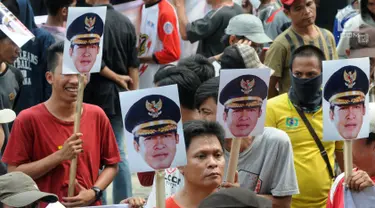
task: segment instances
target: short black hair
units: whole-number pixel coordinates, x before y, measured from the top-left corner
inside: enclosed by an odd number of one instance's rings
[[[75,0],[44,0],[45,5],[47,9],[49,15],[54,16],[56,16],[57,15],[59,10],[65,7],[69,7],[74,1]]]
[[[284,9],[290,11],[291,7],[291,5],[283,4],[282,4]]]
[[[366,145],[369,145],[373,143],[374,141],[375,143],[375,133],[371,132],[370,131],[369,136],[366,140]]]
[[[4,0],[2,1],[1,1],[8,10],[14,14],[12,15],[15,15],[19,20],[20,18],[20,11],[19,6],[17,0]]]
[[[185,122],[183,125],[184,136],[186,151],[189,149],[191,143],[193,138],[198,136],[205,135],[212,135],[216,136],[219,141],[221,145],[222,149],[224,149],[224,144],[225,132],[221,125],[219,123],[210,121],[200,120],[190,120],[192,121]]]
[[[293,67],[293,63],[296,57],[315,57],[318,59],[321,71],[323,70],[322,67],[322,61],[326,60],[325,57],[325,56],[321,49],[317,48],[316,46],[310,45],[303,45],[293,51],[292,54],[290,64],[290,69],[291,71]]]
[[[1,29],[0,32],[0,40],[4,39],[8,37]]]
[[[246,66],[242,56],[236,45],[232,45],[225,48],[223,54],[220,58],[221,69],[242,69],[246,68]]]
[[[170,85],[177,84],[181,106],[194,111],[194,97],[197,90],[201,83],[199,77],[192,71],[183,67],[175,66],[170,68],[159,69],[154,76],[154,83],[158,86],[165,86]]]
[[[207,58],[200,54],[196,54],[183,59],[182,59],[178,62],[177,66],[181,66],[193,71],[197,74],[200,79],[202,83],[215,76],[215,69],[213,65],[211,64]]]
[[[54,73],[56,68],[58,64],[58,54],[63,55],[64,51],[64,41],[60,41],[60,42],[55,43],[48,48],[47,53],[47,69],[53,73]]]
[[[217,102],[218,94],[220,78],[218,77],[214,77],[201,84],[199,88],[197,90],[195,96],[195,108],[198,109],[202,104],[204,102],[209,98],[213,98],[217,104]]]
[[[225,47],[231,46],[230,45],[230,41],[229,43],[230,37],[231,35],[226,34],[225,33],[221,39],[221,43],[223,43]],[[245,39],[247,40],[248,39],[244,36],[239,36],[235,35],[238,40]]]

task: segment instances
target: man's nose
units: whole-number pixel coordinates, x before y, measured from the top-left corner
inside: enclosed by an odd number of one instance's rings
[[[244,110],[243,108],[240,112],[240,118],[242,119],[246,119],[244,120],[248,119],[248,114],[250,113],[249,109],[244,108]]]
[[[88,45],[84,47],[84,54],[88,56],[90,55],[89,50],[90,46]]]
[[[348,109],[348,116],[346,116],[350,119],[354,119],[355,118],[354,107],[352,106],[351,105]]]
[[[155,146],[156,148],[160,148],[164,147],[164,140],[162,136],[157,136],[155,139]]]
[[[79,85],[78,84],[79,80],[78,76],[80,75],[77,74],[73,74],[75,75],[69,75],[69,82],[75,84]]]
[[[208,167],[213,169],[214,168],[218,167],[218,161],[214,156],[210,156],[207,158],[208,162],[207,160]]]
[[[15,49],[15,50],[18,55],[21,51],[21,50],[17,45]]]

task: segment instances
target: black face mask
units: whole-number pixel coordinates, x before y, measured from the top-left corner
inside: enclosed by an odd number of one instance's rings
[[[295,77],[291,74],[291,85],[292,85],[289,91],[289,97],[293,104],[298,106],[305,110],[306,111],[316,111],[321,106],[322,100],[322,93],[321,89],[322,81],[322,75],[309,79],[302,79]]]

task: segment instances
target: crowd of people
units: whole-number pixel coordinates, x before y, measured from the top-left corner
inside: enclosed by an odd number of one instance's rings
[[[186,166],[164,170],[166,201],[166,208],[247,207],[304,208],[344,208],[344,158],[342,141],[323,141],[322,81],[323,61],[370,56],[370,89],[374,87],[375,71],[375,0],[352,0],[347,7],[338,12],[332,31],[315,25],[318,3],[314,0],[245,0],[241,2],[229,0],[205,0],[210,9],[201,19],[189,21],[185,0],[144,0],[137,23],[113,8],[110,0],[43,0],[48,15],[45,23],[36,26],[32,6],[29,0],[1,0],[4,4],[36,37],[20,48],[4,33],[0,30],[0,110],[0,196],[0,207],[43,207],[58,201],[67,207],[96,206],[107,204],[106,188],[113,183],[113,203],[125,203],[132,207],[156,207],[155,172],[138,172],[137,176],[142,186],[153,186],[148,199],[133,196],[131,175],[125,149],[124,123],[121,112],[119,92],[129,91],[177,84],[187,161]],[[220,73],[225,70],[244,69],[272,69],[267,93],[258,96],[263,100],[268,99],[266,111],[262,112],[261,105],[252,106],[251,111],[259,117],[265,113],[265,128],[261,134],[247,137],[241,140],[236,176],[233,183],[225,181],[233,138],[225,138],[224,128],[216,121],[218,102],[224,104],[230,98],[219,95]],[[76,6],[105,6],[107,10],[105,23],[100,73],[86,75],[80,133],[73,133],[78,89],[78,75],[62,74],[64,50],[83,49],[81,56],[89,56],[88,51],[100,43],[72,43],[71,48],[64,48],[68,8]],[[353,142],[353,162],[355,167],[345,186],[354,191],[359,192],[375,184],[375,104],[369,103],[370,135]],[[75,196],[68,197],[69,169],[72,158],[78,158],[77,174],[75,184]],[[228,112],[234,110],[227,107],[224,115],[234,126],[237,118],[230,117]],[[187,45],[196,43],[198,48],[191,54],[186,54]],[[362,36],[350,35],[354,31],[368,36],[364,43]],[[348,121],[356,116],[349,113],[344,117]],[[232,85],[229,90],[240,90],[240,86]],[[340,105],[331,105],[333,111]]]

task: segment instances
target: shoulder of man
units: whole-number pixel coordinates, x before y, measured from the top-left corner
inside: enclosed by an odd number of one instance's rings
[[[288,42],[286,38],[286,37],[288,34],[294,32],[290,29],[292,28],[290,27],[284,31],[276,37],[274,41],[272,42],[271,47],[274,42],[275,44],[275,42],[285,46],[286,44],[287,46]]]
[[[320,28],[319,26],[319,28],[321,31],[324,37],[324,35],[327,35],[330,41],[334,41],[334,37],[331,31],[328,30],[324,28]]]
[[[55,39],[51,33],[50,33],[46,30],[42,28],[35,28],[33,29],[33,33],[34,35],[36,40],[41,42],[47,45],[45,46],[48,47],[54,43],[55,41]]]
[[[9,69],[14,75],[16,78],[17,82],[22,84],[22,82],[24,78],[20,70],[15,67],[12,65],[8,65]]]
[[[101,119],[108,119],[108,118],[102,108],[96,105],[85,103],[83,105],[85,109],[86,113],[86,115],[91,115],[89,116],[95,117]]]
[[[271,143],[269,144],[274,144],[283,146],[284,145],[289,145],[290,143],[290,139],[288,135],[285,131],[272,127],[265,127],[264,129],[263,138],[261,139],[268,140],[266,141]]]
[[[282,94],[267,100],[267,108],[270,108],[282,105],[288,105],[288,101],[289,97],[288,98],[288,93],[284,93]]]
[[[39,119],[39,118],[43,117],[45,112],[47,112],[47,110],[45,108],[44,103],[41,103],[36,105],[21,111],[17,116],[15,120],[18,121],[25,122],[29,122],[37,118]]]

